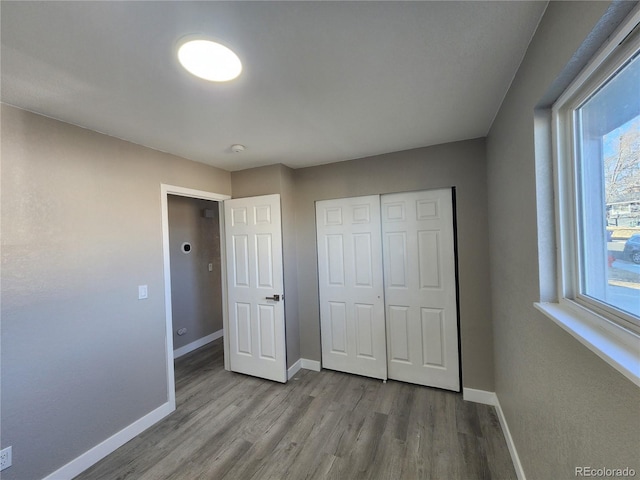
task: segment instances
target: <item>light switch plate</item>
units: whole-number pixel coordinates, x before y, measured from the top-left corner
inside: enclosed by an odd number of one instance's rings
[[[148,286],[146,285],[139,285],[138,288],[138,298],[139,300],[148,298]]]
[[[4,470],[12,465],[12,447],[10,446],[0,450],[0,470]]]

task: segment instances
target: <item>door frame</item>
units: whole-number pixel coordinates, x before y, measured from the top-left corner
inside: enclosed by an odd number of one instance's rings
[[[226,272],[226,252],[224,242],[224,206],[223,201],[231,198],[230,195],[222,194],[166,184],[161,184],[162,245],[163,257],[164,288],[165,304],[165,346],[166,350],[167,394],[168,402],[172,412],[176,407],[174,361],[173,352],[173,335],[170,262],[169,235],[168,195],[173,195],[198,199],[209,200],[218,202],[220,235],[221,241],[220,249],[221,263],[221,286],[223,301],[223,331],[228,332],[228,322]],[[223,338],[224,350],[224,368],[229,371],[229,344],[228,335],[224,334]]]

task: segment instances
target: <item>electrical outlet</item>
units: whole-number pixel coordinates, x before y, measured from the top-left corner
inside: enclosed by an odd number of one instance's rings
[[[12,464],[12,447],[10,446],[5,448],[0,451],[0,471],[5,469],[11,466]]]
[[[138,288],[138,299],[140,300],[149,298],[148,297],[148,286],[146,285],[139,285]]]

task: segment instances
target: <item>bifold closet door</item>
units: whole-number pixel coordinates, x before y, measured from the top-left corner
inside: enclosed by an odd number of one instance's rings
[[[381,199],[387,336],[388,374],[389,378],[456,391],[460,391],[457,316],[452,192],[449,188],[429,191],[383,195]]]
[[[380,199],[378,195],[316,202],[319,292],[321,324],[322,364],[325,368],[382,379],[387,378],[384,300],[380,214]]]

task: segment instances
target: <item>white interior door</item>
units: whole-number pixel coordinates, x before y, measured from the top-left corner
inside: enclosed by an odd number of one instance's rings
[[[225,200],[225,239],[227,266],[230,366],[233,371],[281,382],[287,381],[284,309],[280,195],[267,195],[258,197]]]
[[[458,344],[452,193],[450,189],[382,195],[381,200],[384,259],[388,365],[389,378],[456,391],[460,391]]]
[[[384,295],[380,225],[380,200],[378,195],[316,202],[316,211],[322,352],[322,365],[327,368],[382,379],[387,379],[384,309]]]

